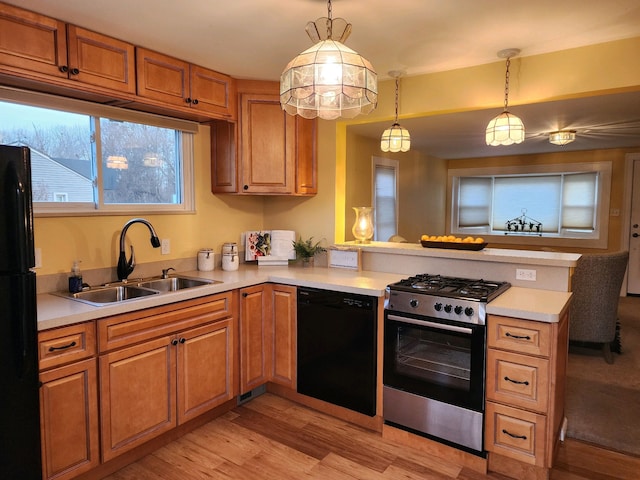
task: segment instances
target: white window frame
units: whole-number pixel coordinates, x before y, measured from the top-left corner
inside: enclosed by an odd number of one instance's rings
[[[182,202],[177,204],[104,204],[102,188],[94,177],[94,188],[98,190],[96,203],[82,202],[33,202],[34,216],[69,216],[102,215],[171,213],[195,213],[194,172],[194,136],[198,131],[198,124],[194,122],[89,102],[46,94],[21,90],[9,87],[0,86],[0,100],[24,105],[59,110],[67,112],[144,124],[181,131],[179,146],[182,152],[182,163],[178,177],[182,184]],[[100,176],[101,162],[97,162],[94,169]]]
[[[449,169],[448,174],[448,208],[447,215],[450,234],[458,235],[467,235],[482,236],[486,241],[503,244],[526,245],[537,245],[555,247],[607,248],[608,244],[609,209],[610,201],[612,162],[585,162],[579,163],[493,167]],[[595,225],[593,231],[584,231],[569,229],[562,229],[558,235],[545,235],[541,236],[526,234],[496,234],[490,230],[490,226],[462,228],[458,227],[458,196],[459,179],[463,177],[485,177],[574,173],[586,173],[595,171],[598,175],[596,196],[597,200]]]
[[[378,214],[376,188],[376,176],[377,168],[380,167],[393,170],[395,179],[394,205],[395,209],[395,234],[398,234],[399,204],[399,197],[398,193],[399,183],[399,161],[394,159],[372,156],[372,186],[371,190],[372,194],[372,204],[374,207],[374,240],[379,241],[388,241],[388,238],[378,238],[377,217]]]

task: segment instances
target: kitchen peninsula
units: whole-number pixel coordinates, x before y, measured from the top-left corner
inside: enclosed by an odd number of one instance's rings
[[[555,427],[563,414],[563,401],[553,396],[564,389],[562,362],[562,344],[567,338],[556,333],[565,331],[571,294],[568,290],[571,271],[579,255],[515,251],[454,252],[408,245],[374,244],[363,247],[363,271],[336,268],[266,267],[244,264],[236,272],[184,270],[179,274],[222,282],[100,307],[96,307],[47,293],[38,295],[38,320],[42,353],[74,344],[66,353],[62,350],[57,362],[41,364],[44,389],[51,395],[58,384],[74,387],[76,413],[86,419],[89,432],[97,437],[75,446],[86,460],[75,463],[84,467],[67,477],[94,478],[92,472],[108,473],[158,446],[233,407],[240,395],[251,397],[254,384],[265,384],[270,391],[402,441],[423,444],[425,449],[481,471],[494,470],[515,477],[514,467],[538,474],[549,471],[559,433]],[[505,328],[523,329],[546,342],[547,351],[530,356],[535,361],[542,360],[551,365],[551,389],[540,385],[555,410],[536,413],[538,438],[532,452],[516,452],[515,457],[486,444],[490,461],[382,425],[382,334],[383,302],[378,302],[377,412],[373,418],[296,393],[295,388],[295,287],[318,288],[383,298],[387,286],[412,273],[431,270],[438,273],[492,278],[497,274],[514,285],[487,306],[488,322],[497,321]],[[147,378],[163,379],[162,385],[178,396],[145,419],[153,426],[132,432],[127,419],[126,384],[144,385]],[[531,288],[517,284],[515,270],[523,267],[535,270],[544,283]],[[222,367],[201,371],[182,371],[190,354]],[[499,414],[518,412],[529,420],[530,407],[516,408],[499,398],[493,403]],[[45,454],[55,455],[56,435],[45,435]],[[152,381],[149,392],[139,395],[164,395]],[[246,318],[254,297],[261,308]],[[153,415],[175,411],[179,412],[164,419]],[[490,348],[502,355],[501,344]],[[205,384],[212,392],[194,388]],[[259,365],[258,379],[252,372]],[[550,415],[548,424],[539,423]],[[197,397],[184,397],[188,391]],[[74,380],[81,373],[82,383]],[[184,381],[192,390],[184,390]],[[376,271],[366,268],[376,264]]]

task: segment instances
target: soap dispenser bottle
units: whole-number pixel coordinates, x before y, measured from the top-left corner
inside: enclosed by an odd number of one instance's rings
[[[82,279],[82,275],[80,271],[79,264],[79,260],[74,260],[72,267],[71,272],[69,279],[69,293],[76,293],[82,291],[82,286],[83,284]]]

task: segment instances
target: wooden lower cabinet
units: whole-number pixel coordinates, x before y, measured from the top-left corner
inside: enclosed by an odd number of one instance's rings
[[[294,389],[296,384],[296,287],[277,284],[264,284],[240,289],[240,327],[241,349],[240,366],[241,395],[269,381]]]
[[[41,388],[40,394],[41,428],[42,442],[43,472],[44,478],[62,480],[70,479],[95,467],[99,464],[97,373],[95,357],[40,373]]]
[[[117,345],[123,347],[106,352],[99,356],[102,459],[108,461],[170,430],[231,399],[236,395],[234,375],[234,324],[235,318],[231,292],[102,320],[98,324],[102,346]]]
[[[239,297],[240,307],[239,312],[240,320],[239,324],[240,334],[240,393],[243,394],[267,382],[270,376],[271,346],[271,308],[267,284],[262,284],[241,289]]]
[[[489,469],[520,480],[547,478],[552,467],[564,417],[566,371],[568,356],[568,312],[556,324],[489,315],[487,322],[487,350],[485,438],[485,447],[489,454]]]
[[[272,351],[272,372],[271,381],[295,390],[297,384],[296,369],[297,357],[297,326],[297,292],[296,287],[287,285],[269,284],[271,302],[273,346]]]
[[[38,337],[40,392],[40,409],[43,479],[65,480],[70,479],[99,465],[99,422],[95,322],[85,322],[78,324],[39,332]]]

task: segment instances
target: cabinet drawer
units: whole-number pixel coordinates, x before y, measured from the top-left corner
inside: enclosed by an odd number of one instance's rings
[[[210,322],[232,316],[232,291],[224,293],[148,309],[98,320],[98,341],[100,353],[113,349],[131,345],[154,338],[175,333],[185,329],[203,325]]]
[[[487,323],[487,339],[488,347],[512,351],[527,354],[549,357],[551,350],[551,341],[552,325],[549,323],[530,321],[498,316],[489,315]]]
[[[492,349],[487,350],[487,399],[533,410],[542,413],[547,413],[549,392],[549,363],[547,359],[516,354]]]
[[[487,402],[486,409],[485,448],[489,451],[532,465],[542,466],[544,462],[545,443],[544,434],[546,427],[546,417],[541,415],[498,404]]]
[[[95,322],[86,322],[61,328],[43,331],[38,334],[38,338],[39,366],[40,370],[44,370],[93,356],[96,351],[95,326]]]

